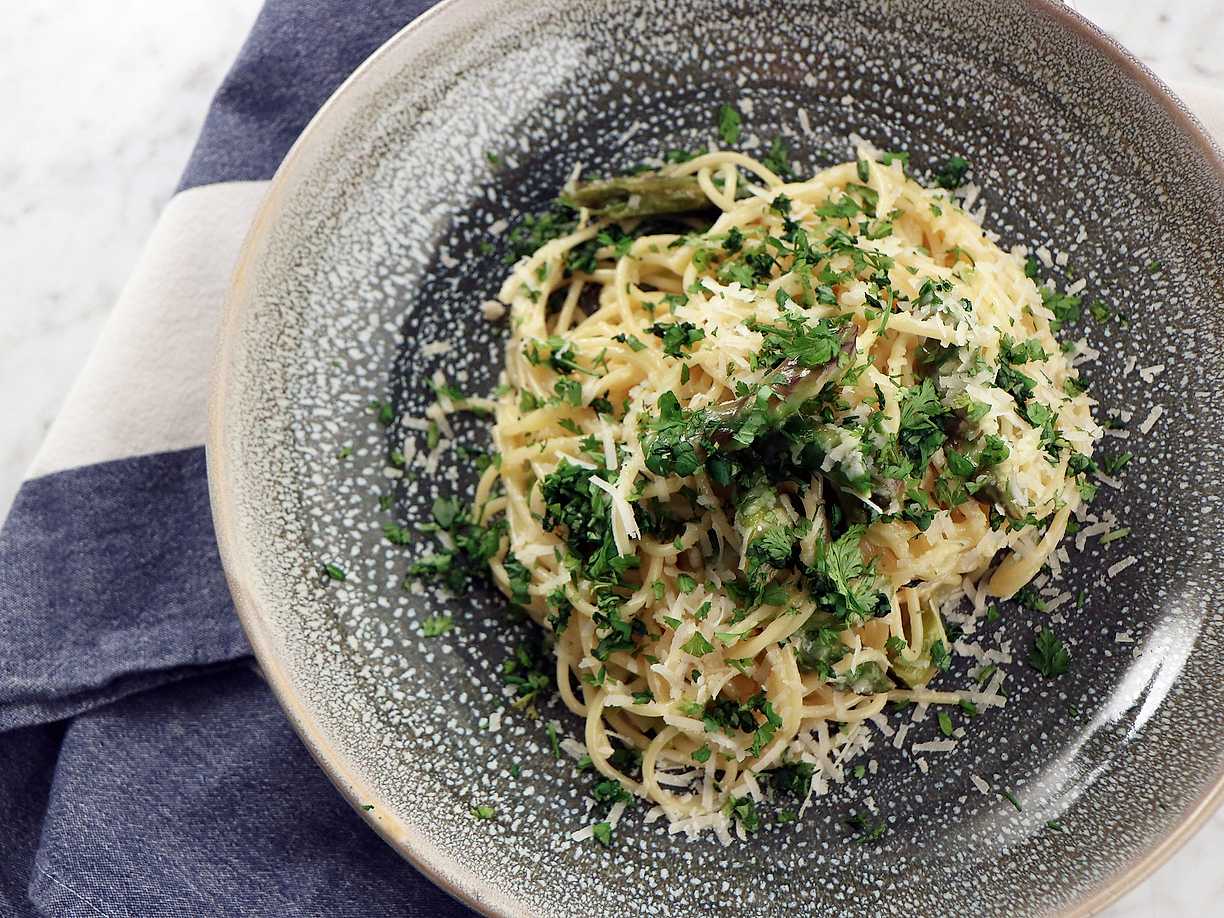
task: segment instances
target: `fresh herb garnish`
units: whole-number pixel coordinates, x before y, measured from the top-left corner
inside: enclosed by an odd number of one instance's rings
[[[1028,661],[1032,667],[1048,678],[1052,678],[1064,674],[1069,670],[1070,654],[1063,642],[1059,640],[1053,631],[1047,627],[1037,632]]]
[[[674,358],[681,358],[685,356],[683,352],[705,337],[704,330],[687,321],[668,323],[656,323],[649,327],[648,331],[662,340],[664,353]]]
[[[945,163],[936,175],[936,183],[941,187],[953,191],[963,185],[969,168],[969,162],[960,155],[952,155]]]
[[[443,614],[428,617],[422,620],[421,627],[422,636],[429,638],[440,636],[450,630],[453,624],[452,616]]]
[[[730,105],[724,104],[719,107],[718,118],[718,128],[721,138],[725,144],[734,145],[740,140],[742,120],[740,113]]]
[[[887,833],[887,823],[882,819],[874,820],[865,814],[855,813],[846,820],[847,824],[855,833],[852,844],[861,845],[880,840]]]

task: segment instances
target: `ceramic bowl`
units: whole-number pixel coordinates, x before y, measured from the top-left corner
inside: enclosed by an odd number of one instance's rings
[[[467,0],[442,4],[379,50],[325,106],[280,168],[246,247],[230,299],[216,380],[209,456],[218,536],[239,612],[264,670],[299,733],[343,793],[385,839],[441,885],[483,912],[498,915],[882,915],[1090,913],[1166,859],[1219,799],[1224,761],[1222,571],[1224,168],[1201,129],[1148,71],[1073,14],[1052,3],[1011,0],[794,0],[783,4],[696,0]],[[467,391],[487,391],[496,380],[506,328],[480,314],[504,274],[505,227],[547,204],[578,161],[594,172],[626,167],[672,147],[696,147],[715,139],[715,110],[725,101],[746,112],[744,148],[762,153],[774,135],[785,137],[804,172],[846,159],[852,133],[909,155],[910,171],[925,178],[953,152],[967,157],[1000,241],[1061,253],[1046,273],[1125,316],[1075,325],[1101,357],[1083,367],[1104,417],[1130,419],[1103,449],[1135,453],[1116,485],[1103,485],[1094,511],[1116,513],[1129,537],[1072,551],[1066,589],[1087,599],[1045,613],[1008,603],[988,642],[1012,647],[1007,706],[978,716],[953,752],[916,757],[881,738],[869,755],[879,770],[838,786],[794,824],[768,819],[757,834],[724,850],[712,837],[691,840],[631,809],[607,849],[569,837],[585,824],[590,780],[552,752],[544,724],[555,718],[564,736],[580,729],[554,702],[535,721],[510,708],[500,673],[509,652],[539,635],[487,589],[460,600],[402,588],[408,563],[428,549],[428,535],[402,547],[383,540],[382,524],[424,522],[434,496],[464,492],[469,464],[449,452],[436,473],[389,477],[388,456],[413,431],[380,425],[370,403],[388,400],[398,416],[421,417],[436,369]],[[1053,615],[1074,656],[1070,674],[1048,681],[1023,664],[1034,630]],[[889,828],[876,843],[852,845],[846,816],[874,805]],[[483,422],[462,420],[455,442],[477,448],[488,442]],[[421,622],[442,612],[454,619],[448,634],[425,638]],[[910,741],[937,738],[935,717],[911,725]],[[946,684],[964,684],[972,660],[959,659]],[[326,563],[346,571],[343,583],[320,574]],[[494,807],[494,819],[473,818],[477,804]]]

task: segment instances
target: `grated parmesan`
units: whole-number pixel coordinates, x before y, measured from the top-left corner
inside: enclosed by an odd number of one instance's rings
[[[1151,410],[1146,418],[1139,426],[1139,431],[1146,436],[1153,428],[1164,412],[1164,407],[1156,404]]]
[[[1165,364],[1157,364],[1139,369],[1139,375],[1145,382],[1151,384],[1165,369]]]
[[[422,355],[428,357],[438,356],[450,352],[453,348],[452,342],[444,340],[436,340],[425,344],[421,349]]]
[[[930,752],[950,752],[954,750],[958,744],[956,740],[946,739],[912,744],[910,748],[912,753],[916,754]]]

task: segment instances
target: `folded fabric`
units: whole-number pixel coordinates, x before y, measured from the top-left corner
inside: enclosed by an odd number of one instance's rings
[[[226,588],[213,537],[203,453],[208,376],[225,288],[252,214],[280,160],[322,102],[363,59],[431,3],[378,0],[269,0],[209,112],[198,146],[99,342],[51,431],[0,535],[0,827],[0,914],[8,916],[470,915],[401,859],[355,816],[302,747],[252,664]],[[1212,128],[1224,135],[1224,100],[1192,86],[1185,93]]]
[[[431,3],[269,0],[216,98],[188,167],[107,327],[51,431],[0,535],[0,916],[466,915],[471,913],[411,868],[351,811],[304,749],[255,670],[230,600],[212,534],[203,449],[208,377],[226,284],[251,216],[280,160],[323,101],[360,62]]]

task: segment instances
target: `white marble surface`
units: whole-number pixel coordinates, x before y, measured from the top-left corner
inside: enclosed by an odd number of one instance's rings
[[[85,4],[55,0],[22,0],[4,4],[0,22],[0,267],[0,396],[10,407],[5,433],[0,439],[0,518],[4,515],[21,478],[127,276],[156,217],[176,185],[211,98],[257,13],[260,0],[91,0]]]
[[[258,11],[258,0],[106,0],[71,4],[58,0],[27,0],[7,5],[0,34],[0,171],[0,266],[5,282],[0,300],[0,397],[8,408],[5,436],[0,441],[0,515],[5,513],[21,477],[127,275],[156,216],[173,189],[214,90]],[[1224,89],[1224,0],[1071,0],[1071,5],[1118,38],[1166,80],[1214,84]],[[1163,868],[1105,913],[1113,918],[1137,916],[1224,915],[1224,813],[1220,813]]]

